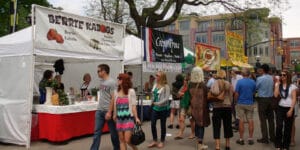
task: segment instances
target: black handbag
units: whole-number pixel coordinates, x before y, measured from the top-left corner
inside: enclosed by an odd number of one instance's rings
[[[131,144],[136,145],[138,145],[144,142],[145,140],[145,135],[141,127],[141,125],[136,124],[133,130],[133,132],[131,138]]]

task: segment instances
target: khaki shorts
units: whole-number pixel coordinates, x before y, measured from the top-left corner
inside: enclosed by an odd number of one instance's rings
[[[180,100],[172,100],[170,106],[172,108],[179,109],[180,107]]]
[[[240,118],[245,118],[245,116],[247,120],[253,120],[254,106],[255,105],[249,105],[237,104],[236,107],[237,116]]]

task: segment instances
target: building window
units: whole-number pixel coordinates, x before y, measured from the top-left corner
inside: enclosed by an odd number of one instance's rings
[[[259,55],[262,56],[263,56],[263,48],[261,46],[259,49]]]
[[[300,46],[300,41],[296,40],[291,40],[290,43],[291,48],[292,47],[296,47]]]
[[[268,57],[269,53],[269,47],[267,45],[265,48],[265,56]]]
[[[221,31],[219,30],[224,30],[225,28],[225,21],[223,20],[215,20],[214,23],[214,30]]]
[[[190,22],[188,21],[181,21],[180,24],[180,30],[189,30],[190,26]]]
[[[174,32],[175,30],[175,24],[172,24],[168,26],[168,31]]]
[[[290,52],[291,60],[298,59],[299,61],[300,55],[300,51],[299,53],[300,50],[295,50],[297,51],[292,51]]]
[[[214,34],[213,37],[213,43],[217,43],[224,42],[225,39],[224,34]]]
[[[189,35],[182,35],[183,45],[183,46],[188,47],[190,47],[189,42]]]
[[[201,35],[196,35],[196,42],[205,43],[207,43],[207,35],[205,34]]]
[[[243,24],[241,20],[235,19],[232,20],[231,29],[235,30],[239,30],[242,29]]]
[[[251,57],[252,55],[252,51],[251,50],[247,50],[247,56]]]
[[[268,31],[265,31],[265,38],[268,39],[269,38],[269,34]]]
[[[254,52],[254,56],[257,56],[257,47],[252,48],[255,50],[253,50]]]
[[[200,32],[204,32],[208,31],[209,23],[210,22],[206,21],[204,22],[199,22],[198,27],[198,31]]]

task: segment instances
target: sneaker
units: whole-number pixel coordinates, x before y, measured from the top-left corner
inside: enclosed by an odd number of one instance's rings
[[[171,124],[169,125],[168,126],[169,129],[173,129],[173,125]]]
[[[198,144],[198,150],[204,150],[208,149],[208,146],[204,144]]]
[[[260,143],[268,144],[270,142],[268,140],[261,138],[262,139],[257,139],[257,142]]]
[[[177,129],[181,128],[180,127],[177,123],[176,128]]]
[[[248,142],[249,145],[253,145],[254,143],[255,142],[251,139],[249,139]]]
[[[244,140],[240,139],[239,138],[236,142],[237,144],[244,145]]]

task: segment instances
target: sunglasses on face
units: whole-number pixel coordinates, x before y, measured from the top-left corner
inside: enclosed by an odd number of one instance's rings
[[[280,74],[280,76],[286,77],[288,75],[284,74]]]

